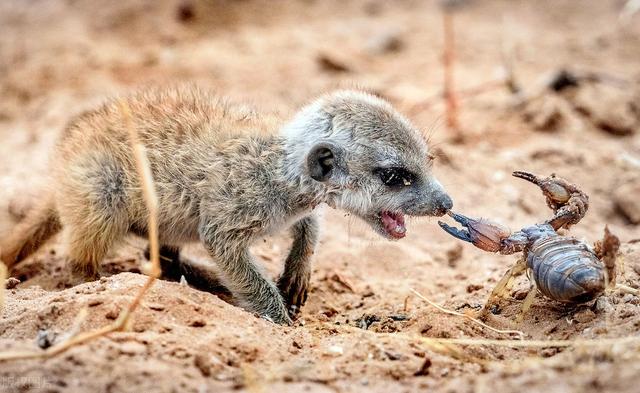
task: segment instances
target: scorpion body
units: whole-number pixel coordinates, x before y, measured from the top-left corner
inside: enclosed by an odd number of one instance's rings
[[[500,224],[483,219],[472,219],[457,213],[449,212],[450,216],[465,228],[459,229],[439,221],[440,226],[448,233],[457,238],[470,242],[482,250],[504,254],[524,253],[523,258],[507,272],[494,289],[488,303],[495,297],[503,294],[512,282],[514,276],[528,270],[534,285],[522,309],[530,307],[536,289],[549,298],[560,302],[575,303],[590,301],[603,293],[608,282],[612,282],[612,268],[608,271],[620,244],[618,239],[605,228],[605,240],[596,244],[595,250],[576,238],[561,235],[556,231],[578,223],[584,216],[588,208],[588,196],[574,185],[554,175],[544,178],[525,172],[514,172],[513,176],[527,180],[539,186],[546,197],[548,206],[553,209],[555,214],[553,218],[543,223],[530,226],[513,233]]]
[[[604,267],[596,255],[586,244],[572,237],[559,236],[549,227],[552,232],[545,237],[537,238],[532,244],[526,254],[526,263],[531,272],[531,277],[537,285],[538,290],[546,296],[552,299],[563,302],[583,302],[591,300],[601,294],[605,288],[605,280]]]

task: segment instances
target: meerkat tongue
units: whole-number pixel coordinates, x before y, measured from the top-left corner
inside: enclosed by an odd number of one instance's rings
[[[406,234],[406,229],[404,219],[404,215],[401,213],[394,213],[386,211],[381,213],[382,222],[386,232],[393,237],[398,239],[403,238]]]

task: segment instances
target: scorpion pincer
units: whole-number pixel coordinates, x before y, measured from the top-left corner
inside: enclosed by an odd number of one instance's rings
[[[574,185],[554,175],[544,178],[525,172],[514,172],[513,176],[530,181],[541,188],[549,206],[555,214],[553,218],[543,223],[530,226],[513,233],[500,224],[483,219],[472,219],[457,213],[449,212],[450,216],[465,228],[459,229],[439,221],[440,226],[448,233],[457,238],[471,243],[482,250],[504,254],[524,253],[523,260],[508,271],[493,291],[488,303],[495,297],[502,295],[512,281],[512,277],[528,269],[535,286],[527,298],[530,306],[536,288],[547,297],[562,302],[580,303],[592,300],[602,293],[609,282],[613,281],[614,277],[606,277],[613,274],[613,269],[607,269],[609,260],[614,257],[619,247],[619,240],[605,228],[605,240],[596,244],[596,251],[576,238],[559,235],[557,231],[579,222],[584,216],[588,208],[588,196]]]

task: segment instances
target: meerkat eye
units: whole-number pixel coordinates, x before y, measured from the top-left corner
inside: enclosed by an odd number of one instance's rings
[[[416,178],[414,174],[407,170],[403,168],[394,167],[392,168],[382,168],[377,171],[380,178],[383,183],[387,186],[393,188],[397,188],[409,186],[415,182]]]

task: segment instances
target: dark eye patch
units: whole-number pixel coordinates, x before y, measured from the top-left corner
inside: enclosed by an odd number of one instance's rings
[[[393,167],[389,168],[381,168],[376,170],[377,174],[385,185],[391,188],[400,188],[409,186],[413,184],[416,179],[416,175],[402,167]]]

